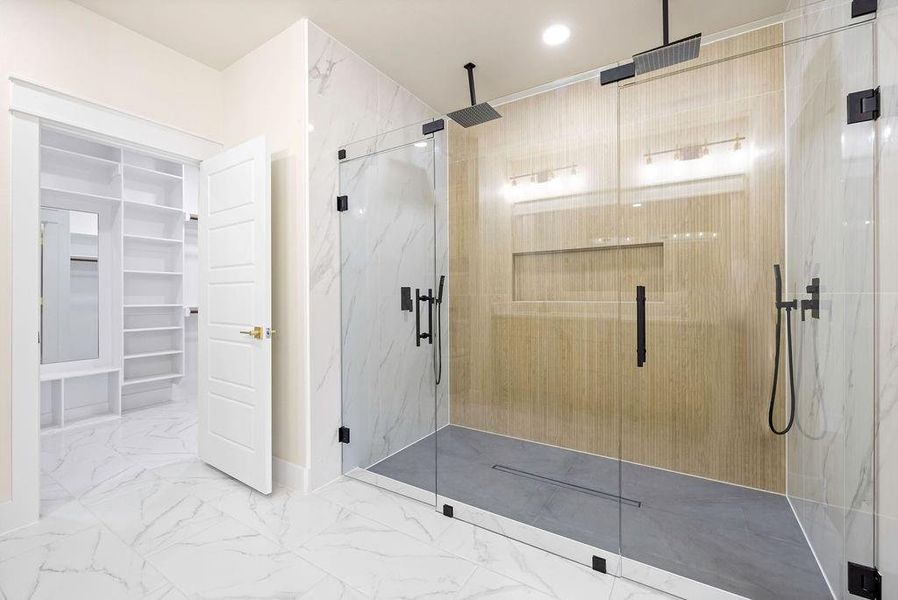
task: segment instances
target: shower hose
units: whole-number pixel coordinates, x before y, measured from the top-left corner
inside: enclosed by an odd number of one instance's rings
[[[773,382],[768,413],[768,424],[771,431],[777,435],[784,435],[790,431],[794,422],[796,400],[794,378],[792,340],[791,311],[793,307],[788,304],[784,306],[777,302],[777,318],[775,335],[776,339],[775,362],[773,376]],[[774,423],[774,415],[777,389],[781,342],[782,314],[784,309],[786,314],[787,346],[790,389],[791,395],[790,400],[789,419],[784,429],[778,430]]]

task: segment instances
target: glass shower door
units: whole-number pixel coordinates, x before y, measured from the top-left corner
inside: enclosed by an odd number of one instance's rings
[[[440,428],[437,441],[438,507],[451,508],[453,517],[606,572],[618,573],[619,517],[619,481],[620,324],[616,130],[617,126],[617,91],[594,78],[500,106],[502,118],[471,128],[449,125],[449,280],[451,289],[448,326],[451,362],[449,425]],[[637,262],[648,258],[638,251]]]
[[[434,148],[432,138],[343,160],[340,164],[340,193],[346,205],[340,216],[342,345],[342,423],[349,441],[343,444],[343,473],[433,504],[435,471],[433,445],[428,452],[426,446],[435,431],[435,383],[433,359],[434,304],[435,234]],[[412,445],[418,450],[412,453],[399,453]],[[396,468],[408,477],[394,477]]]
[[[620,86],[619,118],[621,235],[622,281],[627,279],[628,254],[651,247],[654,271],[622,293],[622,333],[624,343],[621,448],[621,495],[639,503],[621,506],[622,575],[693,598],[706,584],[756,600],[846,598],[847,561],[873,565],[873,287],[874,123],[847,124],[846,95],[873,86],[872,27],[868,24],[800,40],[789,22],[703,47],[699,61],[652,74]],[[790,375],[786,328],[791,327],[797,405],[793,430],[781,437],[767,424],[776,348],[775,264],[784,276],[784,301],[798,301],[782,319],[782,344],[773,425],[781,430],[789,420]],[[638,329],[645,337],[645,364],[637,364]],[[644,303],[637,300],[636,284],[644,288]]]

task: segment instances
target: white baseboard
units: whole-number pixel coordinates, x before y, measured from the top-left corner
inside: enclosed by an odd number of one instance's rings
[[[275,483],[293,490],[305,493],[308,491],[309,480],[308,475],[308,468],[302,465],[296,464],[277,457],[272,457],[273,478]]]

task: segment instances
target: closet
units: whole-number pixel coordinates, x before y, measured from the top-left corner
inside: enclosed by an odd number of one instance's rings
[[[197,211],[199,167],[45,125],[40,130],[41,286],[41,431],[51,431],[119,417],[123,411],[177,399],[196,397],[198,276]]]

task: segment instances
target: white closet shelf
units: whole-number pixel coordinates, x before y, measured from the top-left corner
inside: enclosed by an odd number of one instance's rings
[[[160,276],[174,276],[179,277],[183,276],[183,272],[156,271],[148,270],[132,270],[124,269],[122,272],[127,275],[137,275]]]
[[[161,327],[133,328],[127,329],[123,329],[123,333],[139,333],[148,332],[171,331],[176,331],[184,329],[182,326],[163,326]]]
[[[65,157],[69,160],[78,161],[85,163],[91,163],[97,165],[104,165],[117,168],[121,165],[120,161],[103,158],[92,155],[64,149],[49,145],[41,145],[41,149],[46,151],[52,155],[56,155],[60,157]]]
[[[57,188],[42,186],[40,189],[42,196],[42,200],[52,199],[54,195],[60,199],[88,200],[89,201],[100,201],[104,203],[110,203],[119,204],[122,199],[115,197],[88,193],[68,190]]]
[[[41,373],[40,377],[40,381],[55,381],[65,379],[70,379],[80,377],[85,377],[113,373],[120,371],[119,367],[99,367],[97,368],[91,368],[45,373]]]
[[[183,240],[173,238],[169,238],[137,235],[124,234],[122,239],[128,241],[151,244],[178,245],[183,245]]]
[[[66,419],[64,427],[57,424],[42,426],[41,433],[47,434],[51,434],[56,432],[67,431],[73,428],[100,424],[118,420],[122,417],[115,413],[106,413],[101,415],[86,417],[78,419]]]
[[[182,304],[126,304],[122,306],[126,309],[158,308],[182,308],[185,306]]]
[[[123,204],[129,209],[133,208],[135,209],[151,211],[158,211],[173,215],[177,212],[183,219],[184,213],[183,209],[167,206],[159,204],[153,204],[131,200],[122,200]]]
[[[182,176],[135,165],[126,163],[124,166],[126,179],[131,177],[137,180],[145,181],[155,183],[174,183],[179,182],[183,179]]]
[[[166,356],[183,354],[183,350],[168,350],[164,351],[159,351],[142,353],[128,354],[123,356],[124,360]]]
[[[165,374],[143,377],[128,379],[123,380],[123,386],[134,385],[159,381],[163,381],[175,379],[183,377],[183,374],[179,373],[172,373],[168,374]]]

